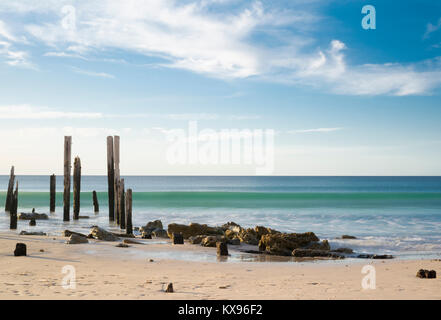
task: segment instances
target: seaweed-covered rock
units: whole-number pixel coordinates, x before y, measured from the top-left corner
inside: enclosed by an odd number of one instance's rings
[[[283,233],[267,234],[262,236],[259,242],[259,250],[264,251],[269,254],[278,255],[291,256],[294,249],[311,247],[314,243],[318,243],[319,239],[313,232],[309,232],[305,233],[295,233],[287,234]]]
[[[43,213],[39,214],[39,213],[32,212],[34,213],[19,213],[18,215],[18,219],[21,220],[33,220],[31,219],[40,220],[45,220],[49,219],[48,215]]]
[[[119,239],[118,237],[102,228],[96,226],[92,227],[92,228],[90,233],[92,237],[99,240],[108,241],[118,241]]]
[[[337,259],[344,259],[344,256],[326,250],[308,249],[298,248],[300,249],[294,249],[292,252],[292,256],[297,257],[312,257],[310,258],[319,257],[323,257]]]
[[[188,239],[191,244],[201,244],[202,240],[208,236],[205,235],[199,235],[195,236],[188,237],[190,238]]]
[[[187,226],[187,225],[173,223],[168,225],[168,235],[171,239],[173,233],[181,233],[185,240],[192,236],[203,235],[223,235],[224,231],[219,227],[211,227],[205,224],[191,223]]]
[[[333,252],[347,254],[352,254],[353,252],[353,250],[349,248],[338,248],[331,251]]]
[[[156,229],[163,229],[163,225],[161,220],[155,220],[147,223],[146,226],[144,226],[140,228],[139,229],[140,232],[146,231],[150,231],[151,232]]]
[[[357,239],[355,236],[347,235],[342,235],[340,239]]]
[[[66,244],[79,244],[88,243],[88,241],[87,237],[76,235],[78,234],[72,234],[68,240],[67,239]]]
[[[169,236],[167,232],[168,231],[166,231],[162,229],[154,229],[151,234],[153,235],[151,236],[154,236],[158,238],[169,238]]]

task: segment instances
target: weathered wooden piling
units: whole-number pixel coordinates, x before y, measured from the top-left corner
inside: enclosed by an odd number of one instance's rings
[[[14,166],[11,167],[11,168],[9,181],[5,205],[5,210],[6,212],[10,212],[11,210],[12,201],[14,184],[15,178],[14,170]]]
[[[76,157],[74,161],[73,185],[73,219],[75,220],[79,220],[80,206],[81,182],[81,161],[79,157]]]
[[[115,188],[114,165],[113,137],[108,135],[107,139],[107,163],[108,185],[108,197],[109,217],[109,221],[114,221],[115,217]]]
[[[133,234],[132,215],[132,189],[127,189],[125,199],[126,203],[125,207],[126,211],[126,234]]]
[[[119,199],[118,203],[119,205],[120,219],[120,229],[125,229],[126,227],[125,205],[125,190],[124,179],[120,179],[119,190]]]
[[[17,228],[17,220],[18,200],[18,183],[17,181],[15,191],[12,196],[11,204],[10,217],[10,229],[12,230],[16,230]]]
[[[99,205],[96,191],[94,190],[92,194],[93,196],[93,200],[94,212],[97,213],[99,212]]]
[[[64,183],[63,206],[63,221],[70,221],[70,196],[71,174],[71,152],[72,136],[65,136],[64,139]]]
[[[119,207],[120,209],[119,202],[120,198],[118,195],[118,190],[120,179],[120,170],[119,166],[120,162],[120,137],[118,136],[114,136],[113,140],[114,144],[113,148],[114,156],[113,154],[114,162],[114,181],[115,207],[114,205],[115,210],[115,214],[117,221],[118,224],[120,224],[120,214]]]
[[[55,174],[52,174],[50,177],[50,211],[51,213],[55,212],[56,202],[56,178]]]

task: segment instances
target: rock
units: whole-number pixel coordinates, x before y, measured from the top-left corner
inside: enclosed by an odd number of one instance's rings
[[[87,216],[78,216],[79,219],[88,219],[91,217]]]
[[[353,252],[353,250],[349,248],[338,248],[334,250],[331,251],[334,252],[346,254],[352,254]]]
[[[318,243],[319,239],[313,232],[308,232],[306,233],[296,233],[286,234],[282,233],[268,234],[262,236],[259,242],[259,250],[264,251],[269,254],[278,255],[291,256],[294,249],[305,248],[313,246],[314,243]]]
[[[219,241],[217,243],[216,241],[217,255],[220,256],[228,256],[228,248],[227,243]]]
[[[262,235],[271,234],[281,233],[279,231],[273,230],[273,229],[262,226],[256,226],[254,229],[256,233],[258,238],[260,239]]]
[[[170,238],[171,238],[173,233],[181,233],[185,240],[192,236],[203,235],[223,235],[224,233],[223,229],[219,227],[210,227],[205,224],[191,223],[187,226],[188,225],[178,224],[173,223],[168,225],[168,229],[167,231]]]
[[[192,236],[188,238],[190,239],[188,239],[191,244],[201,244],[202,240],[208,236],[205,235],[200,235],[196,236]]]
[[[42,214],[36,213],[19,213],[18,215],[18,219],[21,220],[29,220],[33,219],[38,220],[46,220],[48,219],[48,215],[43,213]]]
[[[144,228],[144,230],[150,230],[159,229],[163,229],[163,225],[161,220],[156,220],[154,221],[148,222]]]
[[[17,243],[16,245],[16,249],[14,251],[14,256],[26,256],[27,254],[26,250],[27,252],[26,245],[23,243]]]
[[[174,291],[172,282],[171,284],[170,282],[167,286],[167,287],[165,292],[169,293],[173,293]]]
[[[142,244],[144,243],[140,242],[134,240],[128,239],[124,239],[123,242],[125,244],[137,244],[144,245]]]
[[[243,228],[238,224],[234,222],[228,222],[220,227],[226,232],[228,230],[233,232],[234,233],[239,233]]]
[[[216,243],[219,242],[226,242],[226,239],[223,237],[219,235],[215,236],[208,236],[202,239],[201,244],[202,246],[207,247],[216,247]]]
[[[340,239],[357,239],[355,236],[347,235],[342,235]]]
[[[67,239],[66,244],[79,244],[88,243],[88,241],[87,237],[76,235],[78,234],[72,234],[68,240]]]
[[[142,239],[152,239],[152,235],[151,232],[142,232]]]
[[[35,218],[31,218],[29,224],[29,226],[36,226],[36,222]]]
[[[328,240],[324,240],[321,242],[313,242],[306,247],[307,248],[309,249],[320,250],[330,251],[330,246]]]
[[[292,252],[292,256],[297,257],[323,257],[337,259],[344,259],[344,256],[325,250],[309,249],[304,249],[300,248],[298,249],[294,249]]]
[[[393,259],[394,257],[395,256],[389,255],[385,255],[367,254],[360,254],[356,257],[358,258],[365,259]]]
[[[256,233],[255,229],[249,228],[247,229],[242,229],[237,235],[237,237],[241,242],[252,245],[258,245],[260,237],[259,237],[257,231]]]
[[[21,235],[37,236],[46,236],[46,233],[42,232],[35,232],[21,231],[20,234]]]
[[[436,277],[436,271],[434,270],[430,270],[420,269],[417,273],[416,277],[422,278],[435,279]]]
[[[44,249],[40,249],[39,251],[41,252],[45,252]]]
[[[124,243],[120,243],[115,246],[116,247],[126,248],[130,247],[130,246]]]
[[[87,236],[83,234],[75,232],[68,230],[64,230],[62,234],[65,237],[69,237],[74,234],[78,236],[85,237],[87,238]]]
[[[151,234],[156,237],[159,238],[169,238],[169,236],[167,232],[168,231],[166,231],[162,229],[156,229],[154,230],[153,230]]]
[[[92,237],[99,240],[108,241],[118,241],[119,239],[119,238],[110,232],[106,231],[106,230],[96,226],[94,226],[93,228],[92,226],[91,233]]]
[[[184,244],[184,239],[182,234],[178,233],[173,233],[172,238],[173,244]]]

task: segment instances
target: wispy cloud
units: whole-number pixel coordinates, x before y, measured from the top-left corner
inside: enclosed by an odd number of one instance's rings
[[[72,112],[56,111],[52,109],[44,107],[38,107],[27,105],[11,105],[7,106],[0,106],[0,119],[93,119],[102,118],[103,114],[99,113],[79,112]]]
[[[331,128],[317,128],[309,129],[295,130],[291,130],[287,132],[293,134],[298,133],[326,133],[338,131],[343,130],[343,128],[341,127],[335,127]]]
[[[426,27],[426,31],[424,35],[425,40],[426,39],[429,38],[431,34],[437,31],[441,28],[441,19],[440,17],[437,24],[428,23]]]
[[[116,77],[113,75],[108,73],[85,70],[76,67],[72,67],[72,70],[76,73],[93,77],[96,77],[113,79]]]

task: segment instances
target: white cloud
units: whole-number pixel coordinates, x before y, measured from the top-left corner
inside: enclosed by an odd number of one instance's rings
[[[289,133],[326,133],[338,131],[343,130],[343,128],[339,127],[336,127],[332,128],[317,128],[309,129],[295,130],[291,130],[287,132]]]
[[[144,1],[138,0],[116,1],[111,0],[65,1],[44,0],[40,1],[20,0],[0,3],[0,11],[42,16],[38,23],[23,23],[26,35],[52,49],[44,55],[56,57],[76,57],[96,59],[99,54],[106,51],[106,60],[114,49],[161,59],[152,65],[170,68],[177,68],[221,78],[244,78],[251,77],[266,81],[286,83],[297,86],[310,86],[333,93],[349,95],[410,95],[427,94],[441,85],[441,66],[428,67],[421,63],[398,64],[394,63],[352,65],[348,63],[343,50],[351,46],[337,39],[331,41],[328,49],[322,49],[309,31],[318,27],[321,18],[316,9],[310,10],[310,2],[300,1],[293,3],[291,8],[276,9],[277,5],[265,6],[259,1],[250,2],[227,0],[208,1],[204,0],[179,1],[173,0],[156,0]],[[12,51],[10,45],[0,53],[6,56],[10,65],[25,65],[28,54],[22,50]],[[115,77],[109,73],[75,69],[75,72],[91,76],[110,78]],[[0,24],[0,36],[9,42],[17,36]],[[427,35],[439,29],[441,21],[436,25],[428,24]],[[272,39],[271,44],[256,40],[256,35]]]
[[[427,24],[426,31],[424,35],[424,37],[425,39],[430,37],[431,33],[433,33],[437,31],[441,28],[441,18],[437,21],[439,22],[435,25],[434,25],[430,23]]]

